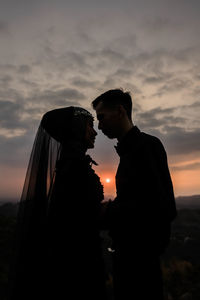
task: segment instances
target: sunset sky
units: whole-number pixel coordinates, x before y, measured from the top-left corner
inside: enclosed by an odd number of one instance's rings
[[[141,130],[159,137],[166,148],[176,196],[200,194],[200,16],[200,0],[103,0],[99,1],[85,0],[36,0],[32,1],[22,0],[0,0],[0,143],[0,198],[19,198],[22,188],[29,157],[35,135],[42,115],[50,109],[72,105],[81,106],[93,112],[90,102],[101,93],[113,88],[121,88],[132,93],[133,100],[133,121]],[[114,148],[117,140],[109,140],[99,132],[95,149],[89,152],[99,164],[95,169],[104,184],[106,197],[115,197],[114,176],[119,159]],[[110,177],[110,183],[105,181]]]

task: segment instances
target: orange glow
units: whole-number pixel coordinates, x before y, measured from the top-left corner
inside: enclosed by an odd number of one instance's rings
[[[178,196],[200,194],[200,169],[199,164],[200,160],[191,160],[186,160],[177,162],[170,165],[170,171],[173,183],[176,198]],[[21,196],[26,170],[25,168],[1,166],[0,181],[0,197],[3,198],[18,198]],[[117,164],[103,165],[93,166],[97,175],[99,175],[102,184],[104,188],[104,195],[105,199],[114,199],[116,196],[115,178],[115,174],[117,169]]]
[[[200,162],[196,160],[189,159],[191,160],[183,160],[181,163],[180,161],[176,163],[170,164],[170,173],[172,178],[175,196],[189,195],[200,194],[200,168],[193,169],[187,170],[176,170],[175,167],[186,167],[192,164]],[[98,165],[95,169],[96,173],[100,176],[100,180],[104,187],[104,197],[107,199],[113,199],[116,197],[115,176],[117,169],[117,164],[112,164],[108,165]],[[110,182],[106,181],[110,178]]]
[[[171,174],[174,187],[174,191],[176,196],[185,195],[189,195],[200,194],[200,170],[198,169],[196,170],[192,170],[176,171],[172,171]]]
[[[0,197],[3,198],[12,198],[18,200],[20,199],[24,183],[25,176],[26,172],[26,169],[25,168],[1,166],[0,181],[0,190],[1,192]]]
[[[100,177],[101,182],[104,188],[104,197],[108,199],[114,199],[116,197],[115,180],[115,173],[113,172],[107,172],[102,169],[101,171],[97,170],[99,172],[97,172]]]

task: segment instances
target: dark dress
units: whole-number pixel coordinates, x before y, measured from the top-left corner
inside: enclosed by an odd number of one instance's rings
[[[163,146],[157,138],[141,132],[135,125],[117,146],[116,149],[120,157],[120,161],[116,176],[117,198],[109,204],[107,219],[110,229],[110,233],[113,239],[115,251],[113,255],[114,263],[114,283],[115,299],[123,300],[128,299],[135,299],[139,300],[148,299],[160,300],[163,299],[163,289],[159,258],[169,244],[171,221],[176,217],[176,210],[172,184],[168,168],[166,154]]]
[[[104,266],[102,257],[101,240],[99,234],[100,201],[103,199],[103,189],[98,177],[94,172],[90,165],[90,160],[88,156],[68,160],[66,165],[63,163],[58,167],[57,172],[54,189],[52,194],[48,220],[48,257],[49,263],[47,268],[48,272],[47,281],[47,291],[56,299],[78,299],[82,298],[90,300],[102,300],[106,299]]]
[[[9,300],[62,299],[67,299],[74,300],[78,299],[97,300],[105,300],[106,296],[104,266],[99,231],[100,202],[103,198],[103,189],[98,177],[91,167],[91,159],[87,156],[83,155],[76,158],[70,158],[65,161],[60,161],[57,167],[55,182],[52,192],[47,219],[43,213],[40,220],[37,212],[37,218],[32,217],[25,240],[20,242],[20,253],[13,268],[16,270],[12,273],[15,277],[10,279]]]

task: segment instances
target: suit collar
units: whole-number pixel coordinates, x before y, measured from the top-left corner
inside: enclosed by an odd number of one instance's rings
[[[118,142],[116,146],[114,146],[119,156],[120,156],[127,152],[130,148],[130,146],[136,143],[139,137],[140,133],[140,131],[138,127],[137,126],[133,126],[127,133],[124,137],[120,142]]]

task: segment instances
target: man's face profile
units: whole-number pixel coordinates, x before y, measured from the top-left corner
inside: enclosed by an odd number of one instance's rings
[[[117,138],[118,134],[119,120],[119,113],[117,109],[105,106],[102,102],[99,102],[96,107],[95,109],[98,122],[98,128],[109,138],[114,139],[112,138]]]

